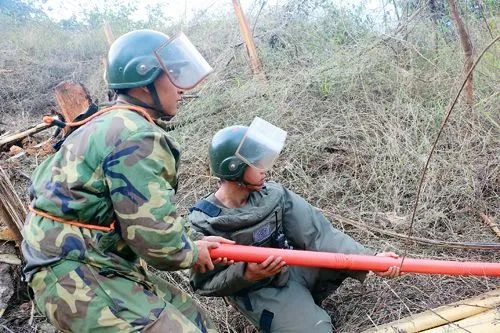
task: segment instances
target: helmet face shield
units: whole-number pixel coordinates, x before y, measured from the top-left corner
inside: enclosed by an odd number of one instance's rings
[[[162,69],[168,76],[171,82],[178,88],[187,90],[194,87],[213,71],[212,67],[206,61],[196,48],[183,33],[180,33],[154,51],[156,57]]]
[[[251,166],[257,169],[265,171],[270,169],[279,155],[284,145],[287,134],[287,132],[258,117],[256,117],[252,122],[241,142],[235,154],[239,158],[244,161],[247,165]]]

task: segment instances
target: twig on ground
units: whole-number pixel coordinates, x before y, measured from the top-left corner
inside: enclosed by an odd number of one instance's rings
[[[484,213],[479,213],[479,214],[485,223],[485,224],[489,226],[496,235],[500,238],[500,229],[498,225],[493,221],[493,219],[488,216]]]
[[[409,240],[417,243],[435,246],[450,248],[472,249],[477,250],[500,250],[500,243],[488,243],[466,242],[457,242],[437,240],[405,235],[371,226],[369,226],[360,221],[355,221],[327,211],[320,209],[324,214],[339,222],[347,224],[366,231],[370,231],[389,236]]]
[[[14,333],[14,332],[4,325],[2,324],[0,324],[0,328],[1,327],[5,330],[7,331],[5,332],[13,333]]]

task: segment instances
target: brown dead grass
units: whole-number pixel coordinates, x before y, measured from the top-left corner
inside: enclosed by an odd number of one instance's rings
[[[185,103],[176,119],[185,125],[171,133],[183,148],[181,182],[177,199],[180,212],[184,213],[199,198],[216,188],[217,180],[210,176],[207,161],[207,146],[211,137],[218,129],[235,124],[247,125],[257,115],[289,131],[286,146],[270,177],[297,192],[318,208],[364,222],[367,228],[359,229],[333,221],[334,225],[364,244],[380,251],[408,252],[409,257],[500,262],[500,253],[440,248],[415,244],[369,231],[370,225],[400,233],[408,233],[409,218],[420,173],[447,104],[456,88],[461,68],[458,42],[447,33],[440,36],[441,42],[437,53],[432,49],[430,19],[424,16],[415,21],[406,37],[396,36],[370,48],[379,37],[365,26],[357,26],[347,17],[309,20],[299,17],[289,21],[278,12],[262,16],[256,33],[268,80],[267,85],[251,79],[234,22],[222,18],[202,20],[187,31],[205,53],[217,71],[199,91],[202,97]],[[498,52],[487,55],[475,74],[476,102],[472,112],[460,104],[445,131],[429,169],[413,229],[414,236],[461,242],[498,242],[498,237],[480,220],[479,213],[485,213],[494,218],[499,214],[499,146],[498,82],[494,75]],[[0,86],[0,130],[6,131],[36,124],[39,116],[54,107],[51,89],[62,80],[70,78],[84,83],[94,96],[104,99],[105,91],[102,79],[101,57],[104,52],[104,37],[97,31],[77,32],[79,38],[72,39],[73,51],[61,49],[56,37],[51,37],[44,44],[40,42],[49,31],[60,36],[68,33],[44,28],[27,33],[28,28],[21,26],[2,33],[8,37],[0,39],[0,62],[5,70]],[[323,303],[326,309],[337,309],[338,332],[354,332],[490,290],[499,286],[500,279],[481,277],[426,276],[409,274],[393,280],[370,276],[363,285],[349,280]],[[207,310],[223,332],[252,332],[244,318],[221,300],[193,295]],[[28,176],[44,157],[36,153],[6,163],[7,154],[0,157],[7,165],[13,181],[21,196],[27,202]],[[0,323],[18,332],[29,332],[37,329],[43,318],[36,317],[30,326],[27,317],[11,319],[23,313],[13,306]],[[479,23],[470,22],[470,29],[478,49],[486,43],[487,38]],[[158,273],[190,292],[185,273]],[[21,42],[10,48],[4,44],[22,35]],[[20,294],[16,305],[29,299]],[[38,143],[46,138],[47,134],[36,135]]]

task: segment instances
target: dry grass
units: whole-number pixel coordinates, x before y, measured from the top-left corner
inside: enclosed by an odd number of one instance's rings
[[[255,33],[268,80],[267,85],[251,78],[235,22],[225,18],[204,18],[187,30],[215,67],[215,73],[199,90],[202,98],[189,101],[181,109],[177,120],[185,125],[171,133],[183,148],[180,189],[177,198],[181,214],[200,197],[216,188],[218,182],[208,174],[207,146],[211,137],[218,129],[235,124],[248,124],[257,115],[289,131],[286,146],[270,177],[292,189],[316,206],[388,230],[406,234],[420,173],[448,103],[457,88],[462,64],[461,49],[452,31],[440,32],[437,53],[433,45],[433,29],[428,17],[421,15],[406,28],[407,34],[384,39],[366,23],[347,15],[307,20],[300,16],[287,16],[282,12],[266,12],[260,17]],[[414,236],[454,241],[499,242],[478,216],[482,212],[494,217],[499,215],[499,161],[500,157],[498,97],[498,47],[484,57],[475,74],[475,104],[471,111],[460,104],[452,116],[430,165],[413,229]],[[84,83],[94,95],[104,99],[100,59],[104,52],[104,38],[99,31],[73,32],[72,50],[61,46],[58,37],[68,33],[46,28],[27,33],[28,27],[16,26],[0,32],[9,37],[0,39],[0,68],[15,71],[1,74],[0,94],[4,102],[0,107],[0,122],[17,126],[37,123],[36,117],[54,105],[51,89],[61,80],[71,78]],[[407,275],[390,281],[370,276],[362,288],[354,281],[348,281],[323,304],[328,310],[335,306],[339,313],[339,332],[354,332],[430,308],[474,295],[498,287],[500,280],[489,278]],[[500,254],[486,251],[449,250],[413,244],[332,221],[336,226],[371,248],[402,253],[407,249],[410,257],[500,262]],[[218,299],[196,297],[217,322],[222,332],[242,332],[246,324],[242,317]],[[37,163],[33,156],[10,167],[19,190],[26,188],[27,182],[19,172],[30,173]],[[470,20],[469,27],[477,50],[488,42],[488,34],[478,21]],[[184,273],[158,273],[190,291]],[[40,41],[50,30],[54,35],[46,43]],[[14,44],[12,35],[20,38],[15,47],[5,47]]]

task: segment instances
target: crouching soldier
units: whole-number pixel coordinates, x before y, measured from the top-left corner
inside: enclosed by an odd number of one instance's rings
[[[205,234],[225,237],[234,240],[236,244],[317,251],[371,255],[376,254],[335,228],[320,212],[298,195],[278,183],[265,181],[265,170],[269,169],[282,148],[276,127],[257,118],[250,127],[234,126],[222,129],[213,137],[209,149],[211,172],[220,179],[219,189],[196,203],[188,217],[193,228]],[[323,300],[341,285],[345,278],[350,277],[363,281],[368,272],[334,270],[298,267],[287,267],[282,258],[271,256],[261,263],[235,263],[229,266],[216,266],[215,270],[206,273],[192,272],[191,283],[198,294],[209,296],[226,296],[261,332],[332,332],[330,316],[320,307]],[[377,275],[392,277],[399,275],[399,267],[392,267],[388,270]],[[393,253],[381,253],[377,256],[398,256]]]
[[[23,230],[24,239],[22,249],[26,263],[24,270],[26,278],[33,290],[37,307],[57,329],[67,332],[215,332],[213,324],[193,299],[166,281],[148,273],[138,264],[138,257],[160,270],[179,270],[193,267],[202,271],[214,269],[208,250],[227,240],[214,237],[200,237],[186,228],[183,219],[177,215],[172,199],[177,187],[177,173],[180,149],[163,128],[168,123],[163,119],[175,116],[182,92],[195,86],[211,71],[210,67],[183,34],[170,38],[162,33],[149,30],[137,30],[124,35],[115,41],[108,53],[108,84],[118,95],[115,106],[97,111],[90,110],[81,116],[78,123],[66,124],[74,129],[58,146],[58,151],[37,167],[32,177],[30,214]]]

